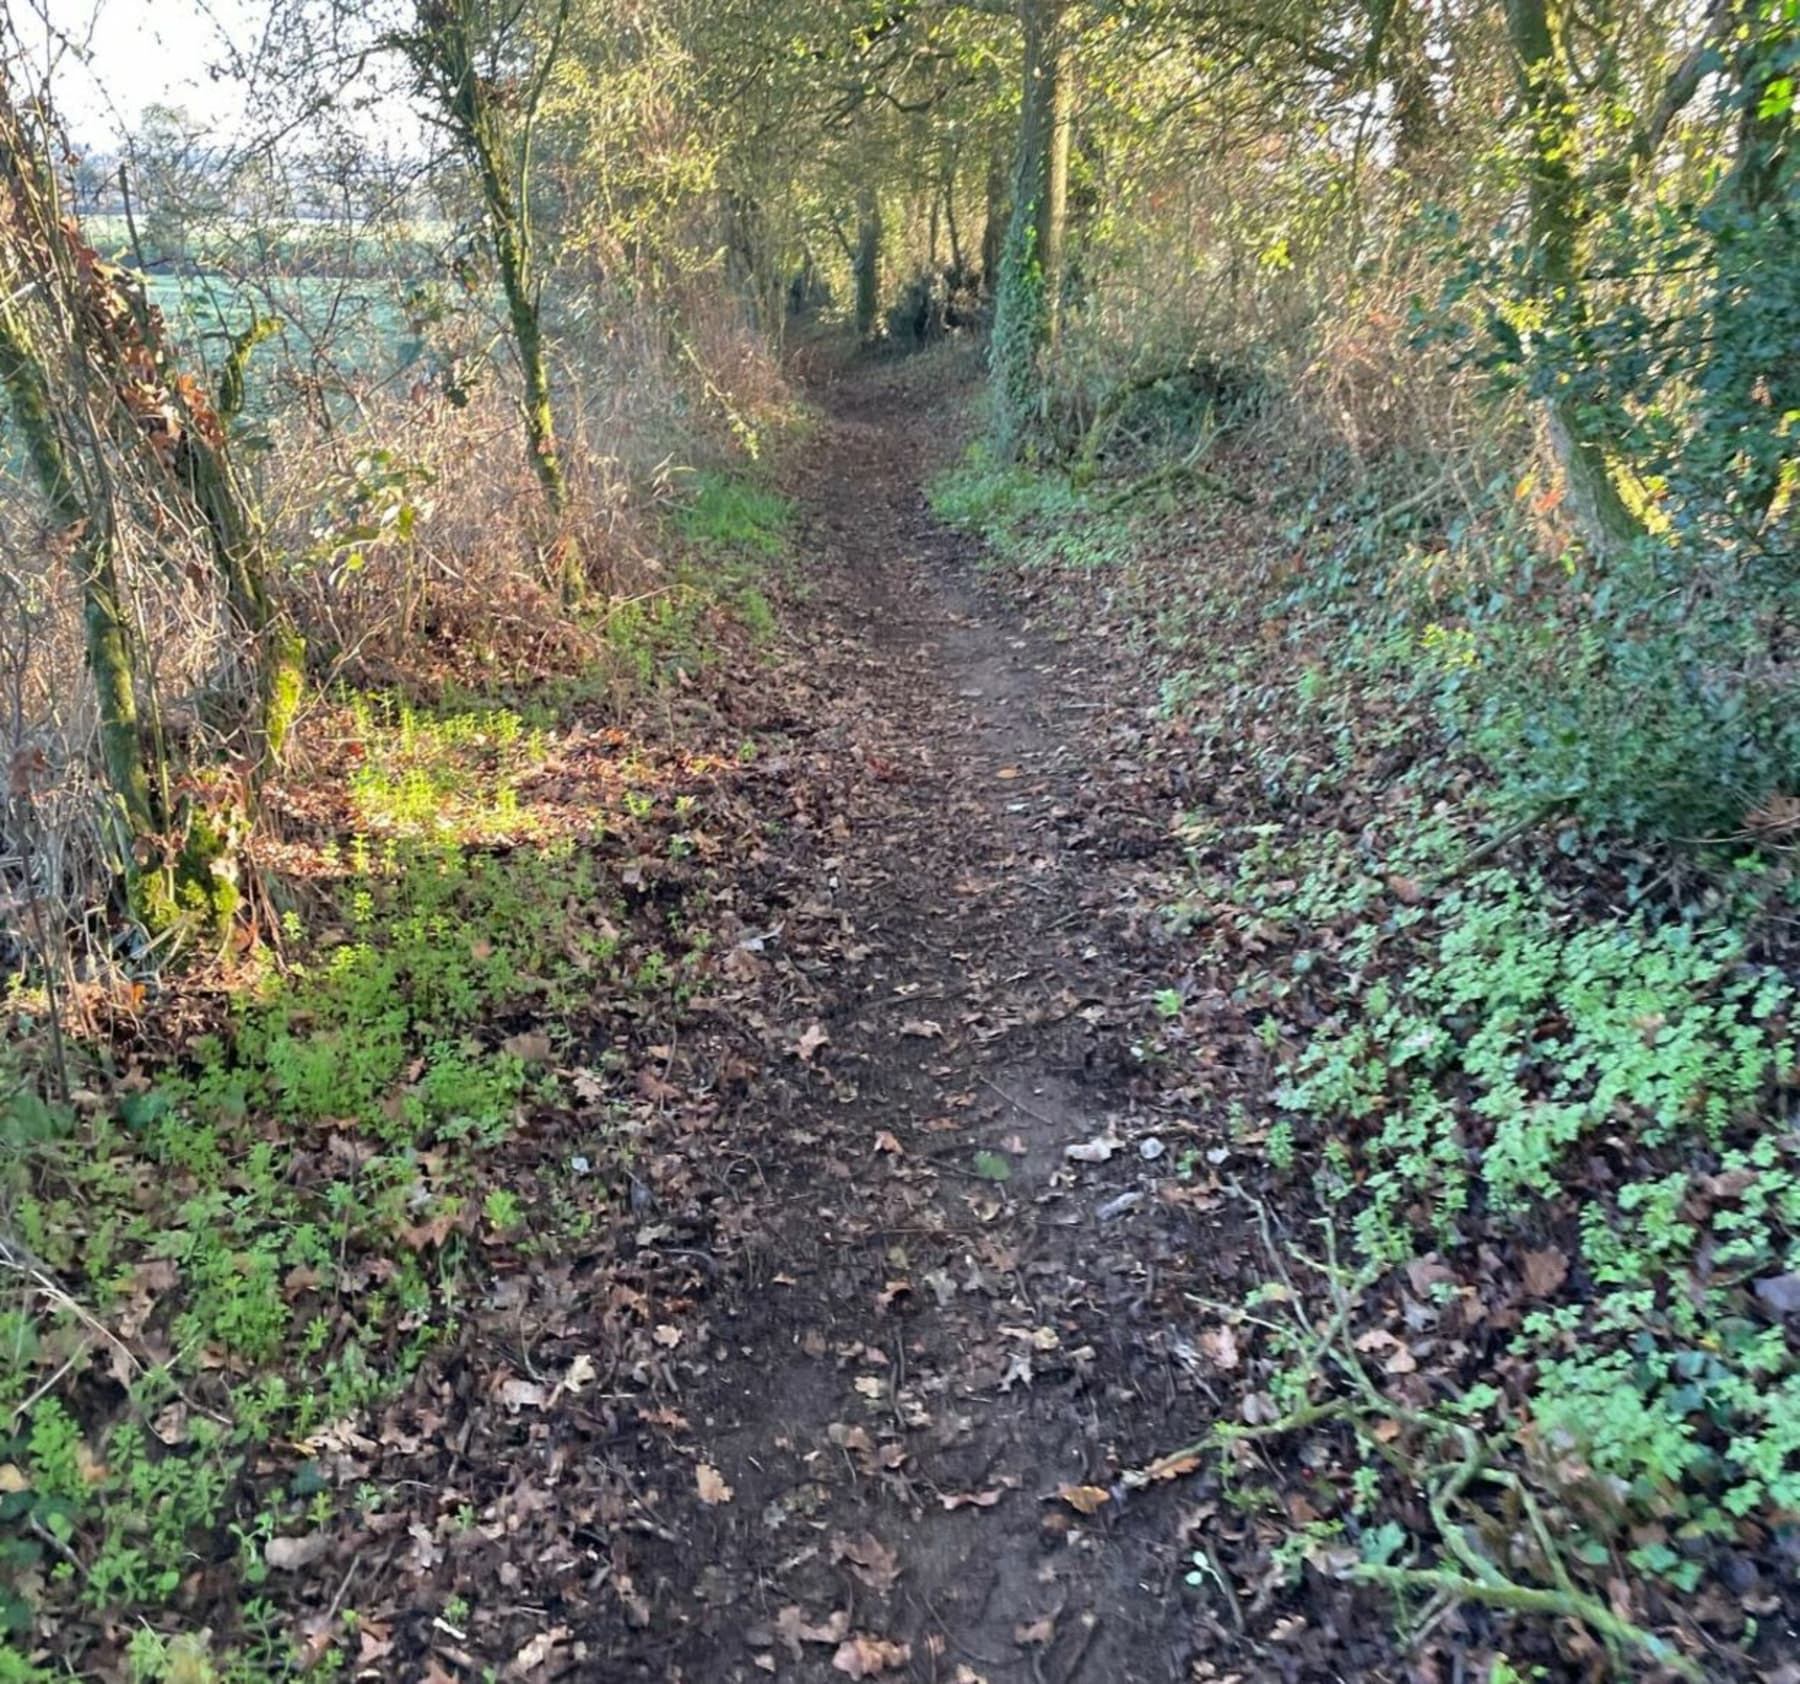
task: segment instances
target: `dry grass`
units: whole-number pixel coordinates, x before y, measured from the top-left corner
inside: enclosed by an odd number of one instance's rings
[[[460,408],[440,388],[342,378],[356,416],[353,425],[321,426],[315,404],[296,404],[271,419],[269,447],[248,461],[282,572],[275,584],[306,640],[313,695],[370,684],[423,693],[450,681],[475,689],[586,670],[601,656],[609,603],[641,599],[666,587],[654,517],[686,466],[721,466],[755,452],[793,406],[776,359],[732,302],[697,282],[681,300],[608,315],[602,332],[565,322],[561,407],[571,506],[559,522],[550,518],[528,464],[506,371],[493,371]],[[9,784],[0,831],[0,978],[40,956],[63,978],[144,963],[144,943],[108,909],[118,856],[106,789],[95,773],[96,717],[84,662],[78,599],[37,498],[18,485],[0,504],[0,756]],[[149,508],[122,525],[117,553],[150,677],[141,708],[149,727],[182,741],[188,765],[218,760],[208,702],[241,682],[241,658],[221,621],[197,536],[161,525]],[[318,757],[305,739],[310,720],[327,729],[330,709],[303,711],[290,754],[303,766]],[[578,612],[565,603],[563,584],[572,555],[588,593]]]

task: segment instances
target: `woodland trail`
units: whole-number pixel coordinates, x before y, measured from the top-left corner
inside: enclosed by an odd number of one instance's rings
[[[1166,1335],[1163,1307],[1225,1242],[1221,1221],[1156,1199],[1155,1182],[1188,1143],[1133,1065],[1121,1028],[1143,1004],[1111,950],[1116,866],[1157,847],[1160,826],[1136,790],[1113,789],[1084,771],[1080,741],[1101,703],[1083,693],[1093,677],[976,592],[972,546],[931,518],[921,488],[933,455],[930,418],[908,417],[866,376],[839,395],[792,488],[803,519],[802,565],[827,630],[820,640],[821,746],[860,768],[848,822],[822,841],[813,901],[794,909],[789,936],[810,943],[821,1041],[776,1089],[753,1089],[750,1105],[775,1108],[740,1228],[759,1235],[760,1266],[719,1287],[713,1327],[732,1352],[683,1403],[703,1452],[734,1493],[672,1525],[669,1548],[635,1575],[669,1583],[668,1615],[613,1654],[632,1676],[684,1679],[894,1677],[1044,1684],[1187,1678],[1175,1496],[1161,1490],[1122,1505],[1117,1469],[1191,1438],[1206,1408]],[[1065,1148],[1102,1137],[1122,1143],[1103,1166],[1069,1162]]]
[[[612,1214],[583,1238],[559,1241],[489,1281],[454,1349],[369,1441],[358,1441],[356,1474],[418,1496],[372,1524],[334,1599],[381,1613],[388,1662],[410,1657],[424,1684],[487,1676],[697,1684],[866,1677],[937,1684],[1145,1684],[1232,1677],[1244,1629],[1233,1594],[1187,1587],[1197,1525],[1226,1557],[1245,1532],[1204,1472],[1132,1493],[1118,1476],[1199,1435],[1212,1410],[1190,1293],[1231,1296],[1256,1250],[1212,1169],[1220,1119],[1197,1114],[1193,1069],[1160,1077],[1132,1049],[1167,956],[1146,952],[1177,796],[1143,769],[1140,700],[1115,687],[1101,654],[1033,631],[979,581],[979,548],[932,518],[923,491],[962,393],[908,389],[929,366],[860,367],[824,395],[828,412],[785,476],[797,516],[789,651],[733,680],[712,709],[724,744],[754,743],[696,789],[712,836],[670,901],[667,859],[632,862],[636,913],[689,906],[715,938],[714,982],[675,1034],[648,1023],[581,1050],[586,1063],[635,1063],[638,1128]],[[585,1119],[545,1117],[522,1145],[521,1181],[551,1186],[596,1136]],[[1344,1641],[1328,1616],[1311,1629],[1334,1677]]]

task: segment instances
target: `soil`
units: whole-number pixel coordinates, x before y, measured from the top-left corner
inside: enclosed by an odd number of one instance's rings
[[[632,1177],[634,1225],[592,1254],[495,1282],[469,1334],[386,1435],[380,1475],[434,1487],[437,1522],[346,1546],[350,1603],[389,1609],[364,1675],[688,1681],[883,1679],[1035,1684],[1227,1677],[1194,1660],[1197,1630],[1242,1617],[1188,1587],[1199,1480],[1127,1488],[1120,1474],[1200,1436],[1212,1410],[1185,1327],[1189,1293],[1229,1290],[1252,1243],[1206,1167],[1217,1130],[1167,1094],[1132,1046],[1151,990],[1130,963],[1143,938],[1145,865],[1168,845],[1170,802],[1124,754],[1106,771],[1112,681],[981,587],[978,548],[932,518],[922,486],[944,455],[947,402],[900,401],[866,370],[822,394],[828,414],[790,471],[806,642],[784,657],[801,688],[773,701],[787,749],[757,767],[767,803],[788,809],[736,888],[744,994],[709,1004],[663,1068],[671,1119]],[[674,1099],[711,1095],[696,1121]]]

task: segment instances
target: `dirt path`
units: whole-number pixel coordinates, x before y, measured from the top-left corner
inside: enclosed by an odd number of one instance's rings
[[[777,934],[817,996],[788,1026],[795,1050],[784,1075],[753,1085],[740,1126],[761,1144],[732,1226],[755,1238],[709,1305],[724,1356],[682,1398],[701,1455],[732,1491],[728,1502],[686,1501],[632,1572],[657,1605],[640,1639],[615,1646],[607,1675],[694,1680],[869,1676],[1039,1684],[1187,1678],[1183,1578],[1170,1492],[1130,1496],[1115,1485],[1120,1467],[1191,1436],[1205,1409],[1158,1314],[1220,1235],[1217,1216],[1182,1207],[1174,1170],[1197,1138],[1188,1119],[1163,1114],[1126,1041],[1143,994],[1112,961],[1114,866],[1154,847],[1166,821],[1083,775],[1079,738],[1098,705],[1055,647],[1024,633],[976,590],[970,546],[932,520],[920,487],[933,455],[930,420],[903,420],[868,382],[843,395],[796,478],[804,568],[822,624],[817,689],[833,702],[808,751],[855,768],[848,808],[811,840],[815,875]],[[1095,1140],[1102,1163],[1070,1161],[1066,1148]]]
[[[1189,1665],[1229,1609],[1186,1588],[1193,1524],[1219,1507],[1202,1475],[1132,1493],[1118,1475],[1199,1433],[1210,1405],[1187,1294],[1227,1279],[1246,1249],[1206,1163],[1219,1123],[1135,1055],[1164,957],[1144,947],[1173,797],[1148,785],[1124,704],[1077,652],[1032,633],[980,589],[976,549],[931,518],[923,494],[958,394],[916,388],[922,364],[847,379],[789,477],[798,520],[793,646],[775,667],[748,665],[691,700],[720,749],[690,774],[697,828],[673,859],[633,843],[607,867],[630,893],[614,910],[674,941],[705,932],[711,981],[674,1026],[611,999],[570,1056],[593,1075],[580,1112],[541,1114],[515,1144],[514,1185],[545,1189],[537,1240],[476,1284],[456,1339],[371,1431],[318,1445],[331,1477],[381,1496],[340,1540],[344,1571],[301,1587],[301,1628],[328,1642],[342,1609],[357,1610],[366,1677],[724,1684],[761,1678],[985,1684],[1148,1684],[1229,1676]],[[573,1171],[594,1196],[594,1220],[571,1225],[555,1206]]]

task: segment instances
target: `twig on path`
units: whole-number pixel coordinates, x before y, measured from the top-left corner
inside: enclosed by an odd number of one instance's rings
[[[976,1079],[1014,1108],[1050,1128],[1060,1130],[1063,1126],[1054,1119],[1013,1096],[986,1077],[978,1074]]]
[[[1062,1684],[1072,1684],[1084,1666],[1101,1624],[1101,1617],[1091,1610],[1084,1617],[1085,1631],[1082,1639],[1063,1674]],[[1240,1622],[1238,1629],[1241,1633],[1243,1628]]]
[[[945,1623],[931,1602],[928,1594],[922,1588],[918,1594],[917,1599],[949,1642],[968,1658],[979,1665],[997,1668],[1009,1667],[1012,1663],[1011,1659],[991,1657],[975,1650],[956,1636]]]

